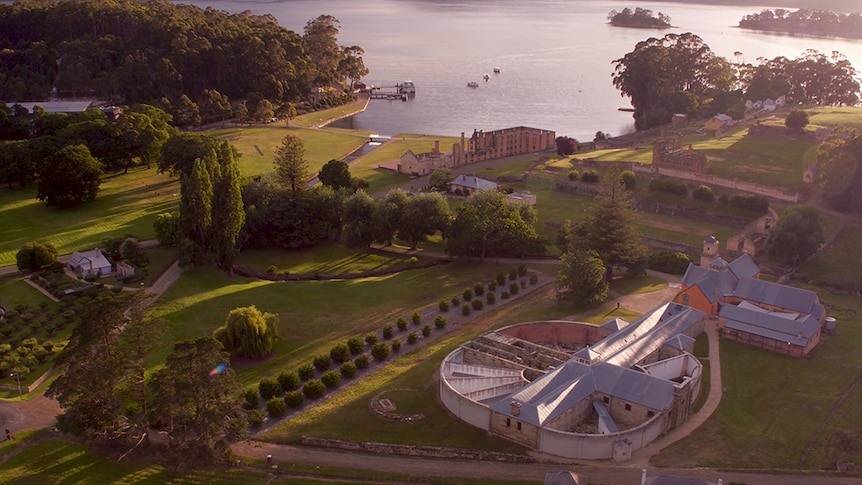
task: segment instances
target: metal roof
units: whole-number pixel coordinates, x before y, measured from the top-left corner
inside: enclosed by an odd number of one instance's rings
[[[734,291],[733,295],[742,299],[765,304],[801,313],[810,314],[819,301],[816,292],[751,278],[741,278]]]
[[[615,331],[617,331],[631,324],[627,321],[619,318],[612,318],[601,325],[601,328],[609,329]]]
[[[459,175],[450,184],[452,185],[484,191],[497,189],[498,185],[494,182],[479,178],[475,176]]]
[[[783,341],[804,347],[808,341],[820,328],[820,324],[813,316],[803,315],[793,319],[770,312],[760,311],[732,305],[724,305],[719,312],[719,317],[728,319],[724,327],[769,338],[774,340]]]
[[[752,278],[760,273],[760,269],[751,256],[746,253],[728,264],[730,269],[738,278]]]

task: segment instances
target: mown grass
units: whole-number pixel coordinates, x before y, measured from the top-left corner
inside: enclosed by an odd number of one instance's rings
[[[809,114],[809,126],[821,127],[842,126],[847,127],[862,128],[862,109],[855,107],[816,107],[804,110]]]
[[[449,150],[458,139],[453,137],[448,137],[413,135],[397,135],[365,155],[359,157],[350,164],[350,171],[352,176],[369,181],[369,193],[383,192],[410,182],[411,178],[407,175],[397,173],[391,170],[378,168],[379,164],[387,163],[400,160],[401,156],[409,150],[417,154],[432,151],[435,145],[435,141],[439,141],[441,151]]]
[[[156,172],[155,167],[148,170],[141,168],[132,170],[127,174],[104,175],[99,194],[95,201],[66,209],[50,208],[36,198],[36,186],[15,190],[0,190],[0,265],[15,265],[15,255],[24,243],[31,241],[50,242],[56,246],[61,255],[97,247],[103,238],[131,234],[142,240],[154,237],[153,223],[158,214],[177,210],[179,199],[179,185],[178,180]]]
[[[859,249],[862,245],[862,226],[855,224],[849,224],[828,249],[800,268],[798,272],[800,278],[807,281],[813,281],[821,284],[842,287],[859,287],[862,283],[858,267],[853,262],[858,260]]]
[[[644,276],[637,275],[633,276],[624,276],[616,279],[610,284],[610,289],[618,295],[639,294],[648,293],[660,290],[667,286],[667,281],[661,278],[650,276]]]
[[[49,311],[53,311],[58,304],[25,282],[23,277],[0,280],[0,301],[6,309],[11,309],[18,305],[27,305],[33,308],[39,308],[41,304],[46,304]]]
[[[363,111],[367,105],[368,99],[364,99],[332,108],[303,114],[294,118],[290,121],[298,126],[309,128],[319,127],[338,119]]]
[[[376,250],[361,252],[354,251],[341,244],[329,243],[305,250],[291,251],[273,249],[244,251],[237,259],[237,263],[257,269],[261,271],[266,271],[275,266],[275,273],[306,274],[338,275],[387,269],[407,262],[412,256],[408,255]]]

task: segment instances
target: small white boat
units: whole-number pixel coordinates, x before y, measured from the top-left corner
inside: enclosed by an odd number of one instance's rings
[[[469,82],[467,84],[468,87],[475,88],[479,86],[479,85],[477,82],[473,81]]]
[[[486,73],[484,75],[483,73],[483,78],[486,82],[489,81],[490,77],[490,75]]]
[[[501,71],[502,70],[498,67],[494,67],[493,70],[493,71],[495,74],[499,74]]]

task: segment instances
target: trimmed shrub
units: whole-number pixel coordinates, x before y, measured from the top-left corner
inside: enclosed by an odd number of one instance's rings
[[[730,197],[729,202],[731,206],[754,212],[761,214],[766,212],[768,209],[768,201],[765,197],[752,194],[738,194]]]
[[[285,393],[284,400],[287,406],[294,408],[300,407],[304,401],[304,394],[300,391],[296,390]]]
[[[371,353],[374,359],[378,361],[383,361],[387,359],[391,353],[389,345],[384,342],[380,342],[373,345]]]
[[[527,269],[525,265],[519,265],[517,268],[517,272],[519,276],[523,277],[527,275]]]
[[[341,374],[346,378],[351,378],[355,376],[357,371],[356,365],[352,362],[346,362],[340,366],[340,370]]]
[[[634,172],[630,170],[625,170],[619,175],[626,189],[630,191],[634,189],[636,185],[636,176]]]
[[[493,281],[488,284],[488,290],[491,291],[495,291],[497,286],[497,285],[496,281]]]
[[[401,341],[398,337],[391,342],[391,346],[392,352],[399,352],[402,345]]]
[[[330,370],[325,372],[321,375],[321,381],[327,388],[331,389],[337,387],[341,382],[341,376],[339,372],[334,370]]]
[[[485,287],[483,283],[475,283],[473,289],[473,293],[477,296],[482,296],[484,293]]]
[[[370,363],[368,356],[365,354],[363,354],[355,358],[353,362],[357,368],[358,369],[365,369],[369,367]]]
[[[345,344],[336,344],[330,351],[330,356],[331,360],[335,362],[342,363],[348,361],[351,357],[351,352],[349,347]]]
[[[279,395],[282,391],[281,386],[276,379],[264,378],[259,383],[258,388],[260,395],[263,399],[267,401],[274,397]]]
[[[515,281],[517,278],[517,271],[514,267],[509,273],[508,275],[508,279],[511,281]]]
[[[483,309],[484,305],[482,301],[483,300],[476,299],[471,302],[472,306],[473,309],[478,311]]]
[[[460,304],[460,300],[458,296],[454,296],[451,300],[452,306],[457,306]]]
[[[347,345],[351,353],[351,354],[355,355],[361,353],[365,347],[365,343],[358,337],[352,337],[347,340]]]
[[[275,397],[268,399],[266,404],[267,412],[271,417],[276,418],[281,416],[285,413],[286,409],[286,404],[285,400],[279,397]]]
[[[706,185],[700,185],[692,191],[692,197],[695,199],[710,202],[714,201],[715,197],[712,188]]]
[[[446,319],[442,316],[438,315],[434,320],[434,324],[437,329],[441,329],[445,328],[446,324]]]
[[[382,332],[383,337],[386,341],[392,338],[394,333],[394,329],[392,325],[387,325],[383,327]]]
[[[417,325],[419,324],[421,320],[421,316],[418,311],[414,311],[411,316],[411,321],[412,319],[413,324]]]
[[[314,357],[313,364],[316,369],[320,371],[324,371],[330,368],[331,362],[331,358],[327,355],[319,355]]]
[[[313,365],[308,363],[306,363],[299,367],[297,371],[299,376],[301,380],[306,381],[313,378],[315,374],[315,369]]]
[[[402,317],[397,320],[396,324],[398,328],[398,329],[402,331],[406,329],[408,325],[407,320]]]
[[[511,283],[509,287],[509,293],[512,295],[516,295],[519,291],[519,285],[516,283]]]
[[[449,303],[445,300],[441,300],[438,306],[440,311],[443,312],[447,312],[450,308]]]
[[[677,274],[681,275],[685,273],[689,265],[693,260],[690,256],[685,253],[666,250],[653,251],[649,256],[649,260],[648,267],[653,270],[671,274]]]
[[[255,409],[259,406],[260,402],[259,398],[260,396],[258,391],[254,389],[246,389],[243,393],[243,397],[245,401],[242,406],[246,409]]]
[[[506,276],[505,274],[501,272],[502,273],[498,273],[496,277],[496,281],[497,285],[504,285],[506,280]]]
[[[575,181],[579,179],[580,178],[580,174],[578,170],[570,170],[567,174],[567,178],[571,181]]]
[[[599,173],[595,170],[585,170],[581,175],[581,181],[588,183],[599,183]]]
[[[428,337],[431,333],[431,329],[430,325],[427,324],[423,326],[421,330],[423,337]]]
[[[408,335],[407,340],[408,344],[415,344],[418,340],[418,336],[416,332],[412,332]]]
[[[505,291],[502,291],[500,297],[505,300],[510,298],[510,296],[509,292]]]
[[[299,375],[295,372],[282,372],[278,375],[277,379],[283,391],[293,391],[299,388],[301,383]]]
[[[248,422],[250,427],[255,428],[259,427],[263,422],[265,414],[262,410],[254,409],[250,409],[246,414]]]
[[[472,300],[473,296],[473,294],[472,289],[468,288],[464,289],[462,293],[462,297],[465,302]]]
[[[687,196],[688,190],[685,183],[671,179],[665,178],[654,178],[649,182],[648,191],[669,193],[682,196]]]
[[[461,311],[462,315],[467,316],[469,316],[471,312],[471,308],[469,304],[465,303],[464,303],[461,308]]]
[[[316,379],[312,379],[307,382],[303,385],[302,391],[305,396],[310,399],[314,399],[319,397],[323,395],[325,391],[326,387],[321,381]]]
[[[369,333],[365,335],[364,339],[367,344],[372,346],[377,343],[378,339],[378,338],[376,333]]]
[[[486,300],[489,305],[492,305],[496,303],[496,298],[494,294],[489,292],[486,296]]]

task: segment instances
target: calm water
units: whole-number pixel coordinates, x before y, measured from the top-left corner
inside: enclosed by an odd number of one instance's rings
[[[416,82],[417,96],[409,102],[373,100],[366,112],[339,123],[343,126],[376,131],[382,135],[413,133],[450,135],[522,125],[548,129],[583,140],[591,140],[598,129],[614,135],[632,130],[631,114],[616,109],[631,106],[612,85],[612,61],[631,51],[638,42],[652,36],[661,37],[666,31],[617,28],[606,25],[608,11],[624,8],[626,3],[586,0],[442,0],[181,0],[186,3],[233,12],[248,10],[258,14],[272,13],[282,25],[301,33],[306,22],[322,14],[334,15],[341,23],[340,45],[360,45],[367,51],[363,59],[371,71],[364,82],[385,87],[407,79]],[[862,42],[795,37],[755,33],[734,28],[741,17],[763,8],[640,2],[636,5],[669,15],[676,27],[668,32],[693,32],[701,37],[715,53],[735,62],[734,52],[743,52],[741,61],[754,62],[758,57],[773,58],[780,55],[794,58],[811,48],[827,54],[837,50],[849,58],[855,67],[862,71]],[[478,81],[479,88],[466,88],[467,81]],[[491,74],[488,83],[481,80],[484,73]],[[492,74],[493,67],[501,68],[501,74]]]

